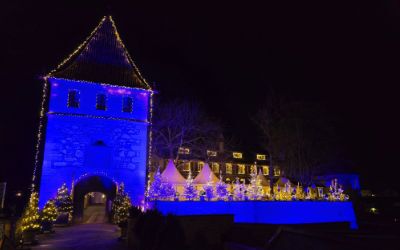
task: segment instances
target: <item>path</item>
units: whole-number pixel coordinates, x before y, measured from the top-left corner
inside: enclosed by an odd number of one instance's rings
[[[105,207],[102,205],[91,205],[93,206],[88,206],[84,211],[84,216],[83,220],[85,224],[92,223],[103,223],[107,222],[107,219],[105,211]]]
[[[83,224],[67,227],[55,228],[56,233],[52,234],[39,235],[39,245],[32,248],[32,249],[37,250],[110,250],[124,250],[128,249],[125,242],[118,241],[119,233],[118,227],[114,225],[106,223],[97,224],[91,223],[93,224]]]

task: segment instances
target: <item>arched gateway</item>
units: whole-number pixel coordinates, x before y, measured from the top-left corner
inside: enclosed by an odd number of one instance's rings
[[[102,193],[104,196],[104,201],[105,205],[103,209],[105,214],[108,215],[111,210],[111,201],[115,198],[117,190],[117,183],[109,178],[104,176],[95,175],[91,175],[85,177],[81,179],[74,185],[73,190],[73,205],[74,209],[73,212],[74,222],[81,222],[84,218],[83,214],[87,203],[87,198],[89,194],[94,193]]]
[[[132,202],[138,206],[143,200],[149,159],[149,131],[152,90],[133,62],[121,40],[111,17],[104,17],[100,23],[83,44],[61,64],[45,78],[43,115],[42,119],[45,131],[41,131],[44,144],[43,162],[40,177],[39,206],[43,207],[48,200],[54,198],[58,189],[65,183],[71,189],[74,183],[74,195],[75,213],[78,217],[82,215],[83,197],[88,192],[103,192],[110,201],[114,196],[117,183],[124,183],[126,192],[130,195]]]

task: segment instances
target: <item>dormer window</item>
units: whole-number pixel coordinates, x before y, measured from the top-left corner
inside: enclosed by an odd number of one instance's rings
[[[79,104],[80,100],[79,91],[77,90],[69,90],[68,95],[68,101],[67,106],[70,108],[79,108]]]
[[[97,110],[101,110],[105,111],[106,109],[106,95],[104,94],[97,94],[96,99],[96,108]]]
[[[123,97],[123,112],[130,113],[132,113],[133,109],[133,99],[130,97]]]

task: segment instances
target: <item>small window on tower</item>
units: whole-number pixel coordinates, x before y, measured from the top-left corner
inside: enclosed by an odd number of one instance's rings
[[[79,92],[76,90],[69,90],[68,95],[68,107],[71,108],[79,108]]]
[[[98,94],[96,98],[96,108],[97,110],[101,110],[105,111],[106,109],[106,95],[104,94]]]
[[[133,99],[130,97],[124,97],[123,100],[123,112],[130,113],[132,113],[133,109]]]

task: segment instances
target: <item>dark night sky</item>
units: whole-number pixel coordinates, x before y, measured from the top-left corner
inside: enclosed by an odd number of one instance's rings
[[[251,5],[242,0],[240,4],[223,4],[189,1],[182,5],[166,1],[162,4],[148,1],[135,1],[107,4],[103,1],[82,1],[78,4],[70,3],[39,3],[35,1],[9,1],[2,4],[0,27],[1,62],[0,80],[2,85],[0,135],[1,154],[0,169],[0,181],[8,181],[12,188],[23,188],[28,184],[32,174],[34,145],[37,128],[42,83],[39,78],[52,69],[81,43],[105,14],[112,14],[122,38],[135,61],[148,81],[154,83],[159,93],[157,98],[168,99],[184,96],[201,102],[211,115],[223,121],[227,130],[241,140],[245,150],[257,147],[258,135],[250,119],[263,102],[264,94],[271,86],[283,95],[321,103],[335,116],[339,126],[338,135],[344,138],[343,146],[361,174],[362,185],[369,187],[399,186],[397,176],[392,173],[397,172],[400,133],[399,129],[398,93],[396,87],[400,81],[400,3],[396,1],[377,1],[373,4],[366,1],[314,1],[305,3],[300,1]]]

